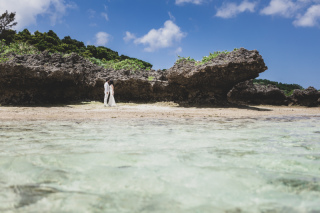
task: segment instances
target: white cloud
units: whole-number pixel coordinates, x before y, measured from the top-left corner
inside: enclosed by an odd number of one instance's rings
[[[320,4],[318,5],[312,5],[303,16],[300,16],[293,22],[295,26],[310,27],[316,26],[319,25],[320,17]]]
[[[175,4],[180,5],[181,5],[185,3],[190,3],[199,5],[203,3],[205,1],[203,0],[175,0]]]
[[[181,53],[182,52],[182,48],[180,47],[178,47],[175,51],[176,56],[177,55]]]
[[[106,19],[104,20],[109,21],[109,18],[107,13],[106,12],[102,12],[101,15]],[[108,8],[105,4],[104,6],[104,10],[107,11]]]
[[[278,15],[286,17],[290,17],[293,16],[295,12],[299,9],[300,5],[303,1],[295,2],[294,2],[290,0],[271,0],[269,5],[263,9],[261,10],[261,14],[268,15]]]
[[[216,14],[217,17],[226,18],[230,18],[234,17],[240,13],[247,11],[252,12],[254,12],[257,4],[256,2],[250,2],[246,0],[244,0],[238,5],[234,3],[229,3],[225,4],[220,8],[218,10]]]
[[[108,33],[104,32],[98,32],[95,36],[96,42],[94,43],[98,46],[104,46],[108,43],[111,38],[111,37]]]
[[[95,17],[96,11],[92,9],[90,9],[86,12],[89,14],[89,18],[91,18],[91,19]]]
[[[106,21],[110,21],[109,20],[107,13],[102,12],[101,15],[101,16],[105,18]]]
[[[182,32],[178,26],[170,20],[169,20],[164,23],[164,27],[163,28],[155,29],[150,30],[147,34],[140,38],[138,38],[134,39],[134,43],[138,44],[142,44],[147,46],[144,50],[148,52],[152,52],[156,50],[161,48],[165,48],[173,46],[175,42],[180,42],[181,39],[186,36],[186,33]]]
[[[8,12],[16,12],[16,20],[18,23],[15,29],[19,30],[24,28],[30,25],[35,25],[37,22],[37,16],[42,15],[48,15],[50,19],[51,25],[55,25],[57,21],[61,21],[61,19],[66,13],[67,9],[76,7],[75,3],[67,3],[63,0],[28,0],[26,3],[26,0],[0,0],[0,8],[4,8],[4,10],[8,10]],[[6,11],[0,11],[2,13]]]
[[[123,38],[125,42],[130,42],[128,41],[132,40],[136,39],[136,36],[133,34],[127,31],[126,34],[127,35]]]
[[[168,12],[168,14],[170,18],[170,20],[175,21],[175,17],[170,13],[172,12]]]
[[[296,18],[293,22],[294,26],[309,27],[319,26],[320,16],[320,0],[271,0],[269,5],[261,10],[260,13],[264,15],[279,15],[288,18]]]

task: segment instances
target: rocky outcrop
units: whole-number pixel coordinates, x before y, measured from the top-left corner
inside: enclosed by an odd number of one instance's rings
[[[310,87],[304,90],[297,89],[293,91],[292,95],[288,97],[284,94],[284,92],[277,87],[273,85],[264,85],[254,84],[252,79],[238,84],[233,88],[229,92],[227,96],[229,102],[237,104],[243,104],[266,105],[295,105],[312,107],[320,105],[320,92],[314,88]]]
[[[250,79],[258,77],[259,74],[267,69],[262,58],[256,50],[250,51],[242,48],[227,54],[222,54],[205,64],[197,65],[193,62],[183,61],[175,65],[167,71],[155,70],[142,70],[138,71],[105,69],[92,63],[78,55],[74,54],[64,57],[59,54],[51,54],[44,52],[38,55],[11,55],[9,61],[0,64],[0,104],[45,104],[66,103],[72,101],[94,100],[103,101],[103,85],[106,78],[110,78],[114,79],[115,85],[115,97],[117,101],[135,102],[166,101],[173,101],[181,103],[196,104],[223,104],[227,103],[227,94],[229,90],[238,83]]]
[[[308,87],[307,89],[303,90],[296,89],[293,93],[289,98],[290,102],[290,105],[296,105],[312,107],[315,106],[319,106],[320,104],[320,92],[318,91],[313,87]]]
[[[38,55],[22,55],[24,56],[14,55],[8,57],[12,59],[8,62],[0,65],[0,104],[33,104],[56,103],[63,103],[71,100],[79,100],[89,98],[96,98],[96,94],[94,90],[94,86],[96,83],[93,74],[94,72],[98,73],[103,71],[103,69],[90,63],[85,63],[84,59],[77,55],[73,54],[65,58],[58,54],[51,55],[46,52]]]
[[[238,84],[230,90],[228,94],[227,93],[228,101],[230,102],[238,104],[252,104],[257,105],[261,104],[268,105],[287,105],[287,98],[284,93],[283,91],[282,91],[277,87],[273,85],[261,85],[255,84],[254,85],[253,80],[249,80],[245,81]]]
[[[135,72],[123,70],[118,71],[108,70],[96,65],[76,54],[72,54],[66,57],[64,57],[59,54],[50,54],[46,51],[38,55],[13,55],[9,56],[10,60],[8,62],[0,64],[0,104],[6,105],[7,104],[23,105],[34,104],[47,104],[66,103],[74,101],[93,100],[101,101],[103,98],[103,87],[106,78],[112,78],[117,79],[120,86],[122,81],[126,81],[130,82],[130,79],[135,79],[137,88],[142,88],[142,85],[146,83],[149,85],[148,77],[152,75],[155,80],[161,77],[161,72],[151,71],[139,72]],[[135,87],[131,87],[131,92],[134,92]],[[118,93],[120,94],[120,87]]]
[[[168,70],[168,74],[167,76],[169,84],[183,89],[177,90],[180,92],[179,96],[184,98],[190,103],[210,103],[212,104],[227,103],[227,93],[238,83],[246,80],[255,78],[259,76],[259,73],[264,72],[267,68],[261,56],[256,50],[250,51],[242,48],[227,54],[222,54],[210,61],[202,65],[198,65],[194,62],[182,61],[182,63],[176,64]]]

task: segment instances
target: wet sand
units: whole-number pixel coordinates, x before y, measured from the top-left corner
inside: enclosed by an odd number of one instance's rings
[[[209,117],[242,118],[249,117],[249,118],[281,116],[320,116],[320,107],[312,107],[312,108],[296,106],[263,106],[265,105],[253,106],[227,107],[182,107],[177,104],[170,102],[161,102],[150,104],[142,104],[118,103],[118,107],[104,107],[102,102],[83,102],[79,104],[59,106],[37,107],[22,107],[0,106],[0,121],[3,120],[88,120],[111,119],[150,118],[160,119],[171,118],[202,118]]]

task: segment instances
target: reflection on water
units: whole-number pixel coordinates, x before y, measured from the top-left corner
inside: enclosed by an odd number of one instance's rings
[[[0,122],[0,212],[167,212],[306,212],[320,212],[320,132],[320,117],[282,117],[280,118],[248,119],[177,119],[173,120],[150,119],[79,121],[28,121],[24,122],[12,121]]]

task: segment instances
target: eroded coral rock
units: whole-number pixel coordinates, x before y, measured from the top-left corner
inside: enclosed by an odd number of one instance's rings
[[[271,105],[286,105],[287,103],[287,98],[284,93],[283,91],[282,91],[277,87],[273,85],[261,85],[255,84],[254,85],[253,80],[249,80],[245,81],[238,84],[230,90],[227,96],[228,96],[228,100],[233,103],[240,104],[255,104],[260,105],[258,104]]]
[[[170,84],[175,84],[184,89],[184,93],[187,93],[187,98],[188,102],[215,103],[226,102],[227,94],[237,83],[258,77],[260,73],[264,72],[267,68],[261,55],[255,50],[250,51],[243,48],[228,54],[222,54],[210,61],[202,65],[198,65],[194,62],[182,61],[182,63],[176,64],[168,70],[168,74],[167,77]]]
[[[184,61],[165,71],[157,70],[118,70],[106,69],[96,65],[76,54],[71,54],[65,57],[58,54],[51,54],[44,52],[38,55],[13,55],[9,56],[10,60],[0,64],[0,104],[45,104],[66,103],[71,101],[92,100],[103,101],[103,85],[106,78],[112,78],[115,83],[115,97],[117,101],[139,101],[143,102],[158,101],[173,101],[181,103],[196,104],[222,104],[227,103],[227,94],[231,88],[240,82],[250,79],[258,77],[260,73],[267,69],[261,56],[256,50],[250,51],[242,48],[227,54],[222,54],[210,61],[202,65],[198,65]]]
[[[307,89],[303,90],[296,89],[290,97],[290,101],[292,105],[308,106],[309,107],[319,106],[320,104],[320,92],[318,91],[313,87],[308,87]]]

